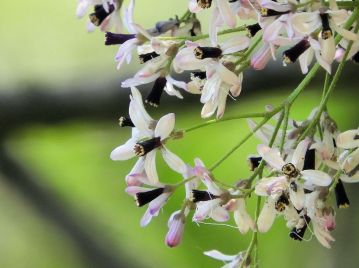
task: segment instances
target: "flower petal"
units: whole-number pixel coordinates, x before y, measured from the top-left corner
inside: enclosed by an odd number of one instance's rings
[[[110,158],[113,160],[127,160],[133,158],[135,155],[135,153],[133,149],[135,144],[135,141],[131,139],[124,144],[114,149],[111,153]]]
[[[331,184],[332,179],[329,175],[321,171],[317,170],[304,170],[302,171],[301,172],[302,178],[311,183],[318,186],[327,186]]]
[[[226,0],[217,0],[217,6],[221,15],[222,18],[229,27],[234,28],[236,25],[236,18],[232,11],[232,10],[228,1]]]
[[[156,150],[154,150],[146,154],[145,159],[145,170],[149,180],[152,184],[157,184],[159,181],[156,166],[156,161],[155,163],[156,157]]]
[[[339,134],[336,139],[336,145],[341,148],[348,149],[359,147],[359,137],[358,139],[359,131],[357,130],[349,130]]]
[[[218,222],[224,222],[229,220],[230,219],[229,212],[222,207],[220,206],[212,210],[210,214],[209,215],[212,219]]]
[[[156,126],[155,131],[155,137],[160,137],[161,139],[161,141],[167,138],[172,132],[174,128],[175,124],[175,115],[174,113],[170,113],[166,115],[162,117],[161,117]]]
[[[238,255],[226,255],[222,253],[217,250],[212,250],[210,251],[205,251],[204,254],[205,255],[218,260],[225,261],[230,261],[234,260],[237,256]]]
[[[163,147],[161,150],[162,155],[164,159],[170,168],[177,172],[181,174],[185,174],[187,170],[187,166],[186,165],[181,158],[180,158],[175,154],[170,151],[164,146]]]
[[[262,144],[261,144],[257,146],[257,151],[270,166],[280,171],[285,164],[285,163],[281,157],[279,151],[275,149]]]
[[[291,163],[299,170],[302,170],[304,165],[304,161],[306,152],[307,152],[310,141],[309,139],[305,139],[298,144],[293,154]]]
[[[268,198],[262,209],[258,218],[257,225],[258,231],[263,233],[268,231],[270,229],[274,222],[276,216],[276,212],[273,199],[269,198]]]

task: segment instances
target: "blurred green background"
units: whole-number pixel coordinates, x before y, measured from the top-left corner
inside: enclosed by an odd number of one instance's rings
[[[230,255],[247,248],[251,234],[243,235],[231,227],[194,224],[188,219],[182,244],[173,250],[164,245],[168,216],[180,207],[183,192],[176,193],[162,212],[144,229],[138,225],[145,208],[137,208],[132,198],[124,192],[124,178],[135,161],[113,162],[108,158],[111,150],[128,139],[131,131],[119,128],[114,116],[107,119],[87,118],[76,118],[49,125],[35,122],[9,132],[2,140],[5,150],[23,169],[18,178],[28,173],[33,180],[22,188],[5,172],[0,169],[0,267],[219,267],[221,263],[204,256],[203,251],[217,249]],[[99,32],[88,34],[85,30],[86,20],[77,21],[75,17],[76,0],[56,1],[35,0],[22,2],[10,1],[1,4],[3,10],[9,10],[1,16],[0,75],[1,96],[15,92],[23,92],[38,87],[51,93],[66,94],[76,88],[84,88],[84,93],[89,85],[105,92],[109,85],[124,93],[118,101],[118,115],[126,113],[127,108],[128,90],[119,88],[120,80],[135,70],[133,66],[117,71],[113,59],[117,48],[103,46],[103,34]],[[357,250],[359,245],[358,232],[358,186],[351,185],[347,189],[353,205],[348,209],[339,211],[337,215],[337,228],[334,232],[335,242],[330,250],[323,248],[314,237],[310,241],[296,242],[287,237],[289,232],[282,220],[277,220],[274,227],[266,234],[259,234],[260,267],[356,267],[359,260]],[[188,163],[193,164],[194,157],[200,157],[209,167],[224,154],[249,131],[244,119],[215,125],[187,134],[184,139],[169,143],[169,147]],[[252,88],[252,92],[245,91],[252,86],[245,80],[244,94],[236,102],[229,100],[226,115],[232,115],[263,110],[265,104],[278,105],[295,84],[288,88],[284,69],[280,69],[271,80],[262,82],[276,87]],[[339,82],[328,108],[342,130],[358,127],[357,91],[358,77],[347,77]],[[176,128],[186,128],[202,122],[199,115],[201,106],[197,99],[184,108],[185,102],[166,97],[160,110],[148,109],[156,119],[168,112],[176,112]],[[186,9],[187,1],[173,3],[157,1],[137,1],[136,19],[146,27],[154,26],[154,9],[161,20],[166,19],[176,14],[181,15]],[[215,175],[224,181],[231,182],[249,175],[246,159],[258,142],[254,137],[217,169]],[[291,114],[294,119],[301,120],[318,104],[321,96],[320,82],[324,76],[321,72],[317,81],[309,87],[296,103]],[[159,157],[158,168],[161,178],[167,182],[178,182],[182,177],[170,171]],[[1,132],[7,132],[6,114],[1,114],[2,119]],[[249,203],[249,209],[253,216],[253,204]],[[347,69],[357,71],[352,65]],[[294,70],[299,73],[299,67],[295,66]]]

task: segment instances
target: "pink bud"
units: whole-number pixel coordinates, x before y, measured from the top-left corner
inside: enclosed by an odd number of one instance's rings
[[[180,244],[183,235],[184,229],[184,215],[182,214],[178,211],[175,211],[171,216],[168,223],[169,229],[169,230],[166,236],[165,242],[167,246],[171,247],[175,247]]]

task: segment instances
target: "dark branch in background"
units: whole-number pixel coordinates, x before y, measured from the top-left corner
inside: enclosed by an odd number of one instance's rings
[[[0,92],[0,134],[7,134],[13,130],[35,124],[50,124],[62,122],[68,120],[83,120],[90,121],[103,120],[116,122],[121,115],[127,114],[129,99],[128,95],[131,90],[120,87],[120,81],[113,84],[109,84],[99,87],[93,86],[95,85],[80,88],[62,89],[51,89],[35,87],[31,87],[21,90],[9,92]],[[270,68],[264,71],[248,71],[245,76],[241,98],[245,98],[247,96],[260,94],[264,90],[267,94],[271,90],[275,90],[285,88],[289,88],[301,80],[302,76],[297,65],[293,65],[286,68]],[[168,108],[175,109],[177,106],[183,108],[183,105],[193,104],[200,111],[199,97],[195,95],[184,94],[186,103],[173,97],[169,97],[164,93],[165,102],[163,100],[160,108]],[[353,77],[356,68],[351,68],[346,71],[346,77]],[[147,95],[147,89],[143,89],[143,96]],[[283,70],[283,73],[278,73],[278,70]],[[262,79],[257,79],[259,74]],[[317,77],[321,80],[321,74]],[[286,70],[289,68],[296,71]],[[281,64],[277,61],[276,65]]]
[[[69,235],[82,254],[83,260],[87,263],[87,267],[109,268],[136,267],[133,263],[128,263],[129,257],[121,256],[120,252],[113,250],[117,247],[111,245],[112,241],[107,241],[102,237],[95,237],[90,234],[90,230],[85,231],[84,226],[89,226],[89,220],[76,218],[69,212],[69,208],[62,205],[56,195],[49,189],[39,185],[36,179],[9,154],[2,143],[0,146],[0,171],[2,174],[1,178],[14,187],[21,195],[32,203],[36,209],[55,225],[59,227]],[[90,227],[94,230],[94,225]]]

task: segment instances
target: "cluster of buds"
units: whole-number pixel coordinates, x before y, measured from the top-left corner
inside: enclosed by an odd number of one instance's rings
[[[141,68],[131,77],[122,82],[122,87],[131,88],[129,114],[121,117],[119,121],[120,127],[130,127],[132,134],[128,141],[111,152],[111,160],[127,160],[137,156],[137,162],[126,177],[126,192],[134,197],[138,206],[149,206],[141,220],[141,226],[147,226],[166,204],[174,192],[184,185],[185,193],[182,206],[170,216],[168,223],[168,232],[164,241],[170,247],[175,247],[182,241],[185,225],[191,215],[193,222],[200,223],[205,221],[226,222],[233,216],[240,233],[268,232],[277,217],[283,216],[290,231],[289,237],[302,242],[307,229],[313,230],[315,236],[322,245],[329,248],[334,239],[330,232],[335,228],[335,207],[331,200],[335,195],[337,208],[347,208],[350,203],[343,184],[359,182],[359,129],[340,132],[324,106],[336,80],[324,91],[322,103],[302,123],[289,118],[289,108],[297,96],[288,98],[279,109],[267,106],[260,124],[248,118],[249,131],[262,141],[257,147],[257,154],[247,157],[252,175],[231,185],[222,183],[212,174],[213,168],[206,168],[202,161],[196,157],[193,168],[166,147],[167,142],[183,137],[185,131],[175,129],[175,114],[169,113],[158,120],[152,119],[145,106],[159,107],[163,93],[183,99],[183,92],[200,95],[202,105],[201,118],[208,118],[214,115],[220,120],[224,115],[228,95],[233,99],[239,96],[242,90],[243,71],[247,69],[261,70],[265,68],[271,59],[276,60],[278,51],[282,51],[283,66],[299,61],[301,72],[307,75],[309,66],[314,58],[330,77],[333,63],[337,61],[343,64],[348,60],[358,61],[359,56],[358,13],[357,1],[343,9],[337,1],[251,0],[189,0],[188,11],[181,17],[175,16],[169,20],[159,21],[152,27],[146,28],[134,21],[135,0],[130,0],[128,6],[123,7],[123,0],[79,0],[77,15],[82,18],[90,7],[94,10],[89,15],[88,30],[98,27],[105,34],[105,46],[119,46],[115,59],[118,69],[137,60],[132,55],[136,51]],[[205,252],[205,255],[227,262],[226,267],[251,267],[251,247],[246,251],[242,251],[235,255],[225,255],[215,250]],[[176,184],[166,184],[158,175],[156,165],[157,151],[161,154],[169,168],[181,176],[182,180]],[[265,201],[259,215],[252,217],[246,208],[247,199],[253,196],[263,197]],[[210,10],[211,16],[207,34],[202,34],[197,13]],[[137,86],[153,83],[152,89],[144,100]],[[173,72],[188,74],[188,79],[184,81],[173,79]],[[237,25],[238,21],[249,21],[247,25]],[[269,119],[276,121],[276,127],[269,123]],[[227,158],[238,146],[222,159]],[[219,36],[230,36],[220,40]]]

